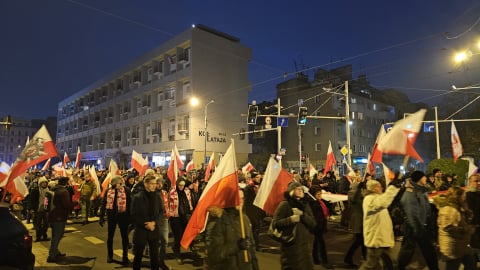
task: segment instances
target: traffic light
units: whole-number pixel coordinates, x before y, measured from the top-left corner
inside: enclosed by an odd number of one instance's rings
[[[247,121],[248,125],[256,125],[258,112],[258,105],[249,105],[248,114],[248,116]]]
[[[308,112],[307,111],[307,107],[299,107],[298,116],[297,124],[300,125],[305,125],[307,121],[307,116]]]

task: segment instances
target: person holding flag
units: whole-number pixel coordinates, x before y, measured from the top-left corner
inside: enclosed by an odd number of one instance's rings
[[[304,187],[299,183],[295,181],[288,184],[288,189],[284,194],[284,200],[280,203],[275,211],[272,221],[272,226],[285,232],[293,232],[295,229],[295,238],[293,243],[281,243],[281,265],[282,269],[313,269],[313,260],[311,252],[313,249],[313,238],[312,232],[316,226],[316,222],[312,212],[311,208],[304,198]]]
[[[209,270],[222,270],[226,269],[233,270],[248,269],[255,270],[259,269],[258,261],[256,256],[255,245],[252,244],[253,236],[251,229],[251,225],[248,216],[242,213],[241,208],[243,208],[244,194],[243,190],[239,190],[239,196],[240,204],[235,207],[222,208],[215,206],[209,207],[209,213],[210,217],[207,226],[205,237],[207,258],[206,262]],[[245,260],[244,251],[248,251],[248,255],[247,260]],[[241,235],[242,226],[245,233],[245,238]],[[240,221],[240,215],[243,215],[243,222]]]

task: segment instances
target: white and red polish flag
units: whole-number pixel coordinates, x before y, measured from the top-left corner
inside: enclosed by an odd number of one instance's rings
[[[67,175],[65,168],[63,166],[61,161],[57,163],[52,165],[53,173],[55,177],[57,177],[61,176],[66,177]]]
[[[80,148],[78,145],[77,150],[77,151],[75,163],[75,168],[79,168],[78,169],[80,168],[80,162],[82,157],[81,155]]]
[[[101,194],[101,190],[99,181],[98,177],[96,173],[95,167],[92,165],[90,166],[89,167],[88,172],[92,180],[95,185],[96,189],[96,195]]]
[[[309,169],[309,174],[310,178],[314,177],[314,175],[318,174],[318,169],[317,171],[311,163],[310,162]]]
[[[253,203],[256,206],[264,210],[268,214],[273,215],[278,204],[282,201],[284,197],[284,193],[287,189],[289,184],[293,179],[293,175],[289,173],[286,169],[282,168],[279,163],[275,161],[273,157],[270,157],[262,182],[257,192],[257,194]]]
[[[66,168],[67,168],[68,161],[69,163],[70,161],[70,160],[66,152],[64,152],[63,163],[63,167]]]
[[[3,187],[6,183],[7,182],[3,182],[6,178],[10,169],[10,164],[9,166],[6,162],[2,161],[0,164],[0,187]]]
[[[3,181],[0,185],[5,186],[5,190],[13,194],[13,192],[16,188],[15,184],[13,180],[21,175],[31,167],[49,158],[53,157],[58,156],[57,150],[44,124],[42,127],[37,131],[33,137],[25,147],[17,158],[10,170],[8,176],[4,180],[6,183],[2,185]],[[5,198],[6,193],[4,193]]]
[[[332,168],[336,163],[335,155],[334,155],[331,144],[331,142],[329,139],[329,144],[327,152],[326,162],[325,169],[324,173],[326,174],[327,172],[332,171]]]
[[[375,167],[371,159],[371,155],[369,152],[368,156],[366,168],[367,169],[369,174],[373,176],[375,173]]]
[[[116,162],[112,159],[110,161],[109,168],[109,172],[102,183],[102,188],[101,195],[102,199],[104,195],[109,186],[111,179],[116,176],[120,174],[120,171],[118,170],[118,166]]]
[[[415,149],[414,145],[422,124],[426,111],[426,109],[420,109],[420,110],[396,122],[388,133],[378,142],[378,146],[377,148],[381,153],[395,155],[404,155],[412,157],[416,159],[421,162],[423,162],[423,160],[419,155]]]
[[[181,246],[186,249],[190,246],[191,243],[196,237],[200,233],[205,229],[209,207],[214,206],[222,208],[226,208],[238,206],[240,202],[239,196],[238,177],[236,169],[235,150],[233,138],[230,146],[229,146],[214,173],[208,182],[188,223],[181,240]]]
[[[253,165],[253,164],[250,163],[252,162],[249,162],[243,166],[242,169],[242,173],[245,174],[246,174],[252,170],[255,169]]]
[[[170,162],[167,172],[168,177],[171,182],[171,187],[174,188],[176,187],[176,183],[180,169],[183,168],[184,165],[177,148],[176,144],[175,144],[173,149],[172,150]]]
[[[49,169],[51,162],[51,158],[49,158],[45,163],[41,169],[41,171],[45,171]]]
[[[386,185],[387,187],[394,178],[395,176],[395,173],[391,170],[382,162],[383,169],[385,181],[386,183]]]
[[[185,169],[187,173],[194,169],[195,169],[195,165],[194,164],[193,159],[188,163],[187,164]]]
[[[463,153],[463,147],[460,140],[457,130],[453,121],[452,120],[451,129],[451,137],[452,149],[453,161],[455,164],[457,160]]]
[[[140,176],[143,176],[145,172],[148,168],[149,167],[148,160],[144,159],[141,154],[140,154],[134,150],[132,150],[132,153],[131,164],[134,169],[137,170]]]
[[[370,158],[370,162],[374,162],[381,163],[382,161],[382,157],[383,153],[378,149],[378,145],[379,141],[381,141],[386,134],[385,126],[382,124],[381,126],[374,145],[372,151]]]
[[[214,157],[214,153],[213,151],[210,157],[209,161],[205,170],[205,174],[204,178],[206,182],[209,181],[210,176],[211,172],[215,167]]]
[[[28,194],[28,188],[25,183],[25,177],[24,179],[25,171],[21,176],[17,176],[13,181],[13,183],[10,188],[7,188],[8,192],[11,193],[10,204],[14,204],[18,202],[23,200]]]

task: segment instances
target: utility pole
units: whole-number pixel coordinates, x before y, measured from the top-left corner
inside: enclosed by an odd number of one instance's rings
[[[349,93],[348,95],[349,90],[348,81],[345,81],[345,107],[346,113],[345,117],[346,125],[346,140],[348,151],[348,156],[347,161],[349,166],[351,166],[351,147],[350,128],[350,120],[349,111],[350,113],[349,106]]]
[[[436,141],[437,159],[440,159],[441,155],[440,150],[439,131],[438,118],[438,113],[437,106],[434,107],[435,115],[435,123]]]
[[[281,132],[281,127],[278,120],[280,118],[281,114],[281,109],[280,98],[277,98],[277,149],[277,154],[281,154],[280,153],[282,147]],[[279,162],[280,166],[282,166],[282,161],[280,158],[278,162]]]

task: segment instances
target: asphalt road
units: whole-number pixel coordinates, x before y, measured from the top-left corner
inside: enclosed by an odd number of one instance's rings
[[[98,218],[92,218],[90,223],[86,225],[82,225],[79,220],[71,219],[67,224],[65,236],[60,243],[59,249],[67,254],[63,260],[56,263],[46,263],[50,242],[33,242],[33,251],[36,256],[36,265],[35,269],[75,269],[79,270],[96,269],[131,269],[131,266],[124,266],[120,264],[122,254],[119,230],[116,233],[114,243],[114,258],[115,262],[110,264],[106,263],[106,239],[107,231],[106,226],[102,227],[98,225]],[[352,235],[349,231],[338,226],[339,215],[335,219],[329,222],[329,230],[325,237],[329,261],[337,269],[352,269],[343,264],[343,257],[352,240]],[[280,257],[277,243],[262,232],[260,237],[261,251],[257,255],[261,269],[280,269]],[[185,259],[183,265],[179,265],[174,259],[170,248],[166,251],[170,253],[165,263],[173,269],[202,269],[202,260],[194,257],[191,253],[184,251],[183,255]],[[410,269],[425,269],[424,264],[422,260],[416,260],[410,265]],[[204,251],[202,243],[198,243],[199,254],[203,257]],[[358,249],[354,261],[360,264],[360,252]],[[149,268],[149,262],[148,258],[144,258],[144,264],[145,268]],[[34,237],[35,232],[32,228],[32,224],[26,224],[31,229],[31,233]],[[133,261],[133,253],[130,249],[129,260]],[[319,265],[316,265],[314,269],[326,269]],[[51,235],[49,230],[48,235]]]

